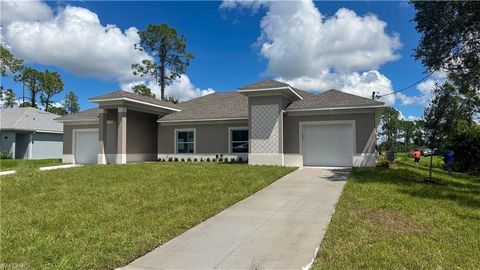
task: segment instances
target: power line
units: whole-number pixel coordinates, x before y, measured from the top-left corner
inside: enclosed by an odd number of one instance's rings
[[[372,93],[372,100],[374,96],[376,99],[390,95],[398,93],[406,90],[420,83],[431,76],[434,72],[435,71],[432,71],[425,76],[419,80],[399,90],[389,93],[382,95],[376,95],[375,97],[375,92]]]

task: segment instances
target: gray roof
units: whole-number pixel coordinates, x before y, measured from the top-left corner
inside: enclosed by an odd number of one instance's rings
[[[175,109],[183,109],[177,104],[176,104],[169,102],[160,100],[155,98],[149,97],[144,96],[129,92],[121,90],[120,90],[118,91],[117,91],[98,96],[90,98],[89,101],[104,100],[122,98],[127,98],[156,105],[167,107]]]
[[[347,93],[333,89],[324,92],[316,95],[310,95],[305,98],[301,100],[294,101],[286,110],[298,109],[319,108],[319,109],[324,108],[352,107],[373,106],[380,106],[385,103],[374,100]]]
[[[169,114],[161,118],[160,121],[191,120],[208,119],[231,118],[248,118],[248,98],[240,93],[234,92],[224,92],[222,93],[215,93],[180,103],[184,110],[182,111]]]
[[[290,86],[286,83],[274,80],[263,80],[263,81],[252,83],[238,88],[237,90],[250,90],[263,89],[276,88],[282,87],[286,87]]]
[[[159,121],[169,121],[212,120],[238,118],[248,118],[248,97],[236,91],[232,92],[221,92],[211,94],[176,104],[138,95],[124,91],[118,91],[92,98],[89,100],[96,100],[120,98],[124,97],[182,110],[162,116]],[[361,107],[362,106],[383,105],[384,103],[332,89],[317,95],[290,86],[296,92],[304,99],[295,101],[288,106],[287,110],[319,108]],[[99,109],[91,109],[57,119],[62,121],[91,120],[98,119]],[[282,87],[288,86],[288,84],[272,80],[266,80],[238,88],[240,90],[271,88]]]
[[[81,121],[86,120],[86,121],[90,120],[94,120],[98,119],[98,116],[101,110],[102,109],[96,108],[91,108],[93,109],[88,109],[80,112],[68,115],[56,119],[54,120],[65,121]]]
[[[295,90],[295,92],[296,92],[305,99],[306,98],[313,96],[315,96],[315,94],[310,92],[306,91],[293,87],[291,88]]]
[[[48,131],[57,133],[58,132],[63,132],[63,125],[53,120],[58,117],[58,115],[51,113],[36,108],[28,107],[24,108],[9,108],[0,110],[0,129],[7,130],[32,131]]]

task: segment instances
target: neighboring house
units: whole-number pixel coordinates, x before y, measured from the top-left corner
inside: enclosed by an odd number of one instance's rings
[[[90,101],[99,104],[98,108],[59,118],[64,125],[64,162],[83,163],[119,163],[170,158],[199,159],[213,158],[220,155],[229,158],[242,158],[252,164],[268,164],[292,166],[375,166],[375,159],[376,129],[384,106],[381,102],[349,94],[335,90],[330,90],[317,95],[294,88],[287,84],[271,80],[267,80],[238,88],[236,92],[215,93],[177,104],[167,102],[123,91],[119,91],[91,98]]]
[[[15,159],[39,159],[62,158],[63,136],[62,124],[54,120],[58,115],[43,111],[35,108],[26,107],[24,108],[9,108],[0,110],[0,152],[10,152]]]

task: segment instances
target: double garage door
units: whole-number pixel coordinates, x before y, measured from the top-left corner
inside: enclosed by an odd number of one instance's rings
[[[303,163],[307,166],[336,166],[343,167],[352,166],[353,162],[354,145],[353,142],[353,124],[323,125],[307,124],[309,125],[303,125],[302,132],[302,145]]]
[[[80,164],[93,163],[97,163],[98,145],[98,140],[99,136],[98,129],[86,129],[84,130],[80,129],[78,130],[74,130],[74,144],[73,146],[75,163]]]

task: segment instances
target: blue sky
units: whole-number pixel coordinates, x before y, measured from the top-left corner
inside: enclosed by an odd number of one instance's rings
[[[80,55],[92,51],[87,47],[99,42],[94,36],[81,45],[77,42],[63,44],[57,40],[47,40],[47,27],[28,41],[20,40],[19,31],[24,31],[37,23],[48,25],[60,16],[66,17],[64,9],[68,6],[80,7],[98,16],[99,23],[88,23],[93,27],[116,26],[124,38],[125,31],[131,27],[141,30],[151,23],[166,23],[187,37],[187,49],[195,55],[182,82],[177,83],[172,93],[192,92],[185,99],[215,91],[231,91],[242,85],[267,78],[280,79],[301,85],[302,71],[296,72],[295,67],[285,70],[281,66],[289,66],[293,61],[279,58],[277,51],[262,52],[262,44],[278,44],[283,53],[292,52],[295,57],[299,56],[294,47],[289,49],[291,37],[283,35],[281,27],[288,28],[288,21],[272,23],[270,31],[260,25],[263,20],[267,21],[275,17],[266,17],[267,12],[291,12],[268,4],[250,5],[241,3],[228,7],[220,7],[222,2],[97,2],[87,1],[83,2],[55,2],[39,3],[46,12],[36,15],[31,12],[24,20],[26,27],[14,27],[16,18],[2,22],[2,39],[15,54],[27,60],[28,64],[40,69],[48,69],[60,72],[65,83],[65,91],[55,99],[60,102],[66,92],[73,89],[79,96],[81,108],[85,109],[96,106],[86,101],[90,97],[127,87],[133,79],[115,75],[89,74],[83,71],[95,63],[102,64],[120,56],[110,51],[120,51],[116,42],[106,45],[102,50],[91,55]],[[384,93],[404,87],[424,76],[424,67],[411,56],[418,42],[419,36],[412,21],[414,10],[412,6],[399,2],[314,2],[314,8],[308,5],[299,7],[304,12],[317,11],[325,22],[334,18],[338,10],[343,8],[355,13],[349,22],[353,24],[359,19],[376,17],[372,25],[387,24],[380,34],[377,30],[370,33],[372,48],[377,46],[376,39],[386,38],[386,45],[378,46],[387,56],[370,64],[353,67],[335,64],[335,59],[317,69],[340,76],[332,83],[312,83],[308,90],[326,90],[331,87],[367,96],[375,89],[376,81],[359,87],[343,86],[341,80],[355,73],[360,74],[374,70],[382,75],[379,81]],[[439,77],[427,81],[418,88],[413,87],[394,100],[394,106],[406,116],[421,116],[428,97],[429,88]],[[328,43],[341,42],[345,37],[340,33],[330,33],[326,37],[328,41],[319,40],[315,45],[322,49],[322,42]],[[64,59],[53,52],[57,50],[71,50],[71,54],[80,54],[77,59]],[[21,87],[8,78],[3,80],[2,84],[15,90],[21,97]],[[365,55],[375,53],[377,49],[368,50],[369,43],[364,43],[355,55]],[[344,51],[330,51],[329,55],[321,55],[311,61],[317,61],[336,54],[341,58]],[[67,31],[64,25],[53,36],[68,36],[73,30]],[[74,67],[91,56],[90,63],[82,67]],[[323,35],[319,30],[306,29],[313,34],[309,36]],[[319,81],[324,77],[315,77],[315,69],[308,77]],[[348,48],[349,53],[356,50],[354,41]],[[303,46],[302,40],[297,40],[294,46]],[[94,54],[107,57],[95,60]],[[395,36],[401,44],[395,44]],[[8,12],[4,7],[1,13]],[[65,20],[69,23],[76,23],[71,20]],[[312,28],[317,25],[313,20]],[[263,33],[263,40],[259,40]]]

